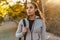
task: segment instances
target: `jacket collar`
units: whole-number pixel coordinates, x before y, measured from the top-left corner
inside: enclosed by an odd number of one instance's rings
[[[34,17],[37,19],[39,19],[39,16]]]
[[[40,19],[39,16],[35,16],[35,19]],[[27,19],[29,18],[27,17],[26,17]]]

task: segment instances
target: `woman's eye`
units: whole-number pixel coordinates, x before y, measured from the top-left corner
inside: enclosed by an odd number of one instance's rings
[[[26,7],[26,9],[32,9],[33,7],[31,5],[30,7]]]
[[[30,7],[31,10],[33,7]]]

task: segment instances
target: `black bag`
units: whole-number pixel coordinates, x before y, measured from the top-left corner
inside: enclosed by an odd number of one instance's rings
[[[24,27],[26,27],[26,23],[24,18],[23,21]],[[24,36],[24,40],[26,40],[26,37],[27,31]],[[18,39],[21,40],[21,38]]]

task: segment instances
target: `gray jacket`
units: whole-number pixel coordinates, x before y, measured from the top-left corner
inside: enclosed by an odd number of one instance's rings
[[[29,28],[26,36],[26,40],[31,40],[31,38],[34,40],[46,40],[46,27],[45,22],[41,19],[37,19],[40,17],[36,16],[36,18],[32,26],[32,30],[30,32]],[[23,22],[24,21],[20,20],[17,31],[16,32],[16,37],[18,38],[23,37],[23,33],[21,32],[21,28],[25,27],[24,26]],[[28,22],[27,18],[25,18],[26,23],[26,27],[30,28],[29,27],[29,20]]]

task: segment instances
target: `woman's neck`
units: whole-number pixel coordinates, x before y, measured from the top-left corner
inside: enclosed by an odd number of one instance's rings
[[[35,20],[35,15],[31,15],[33,16],[29,16],[28,19],[31,20]]]

